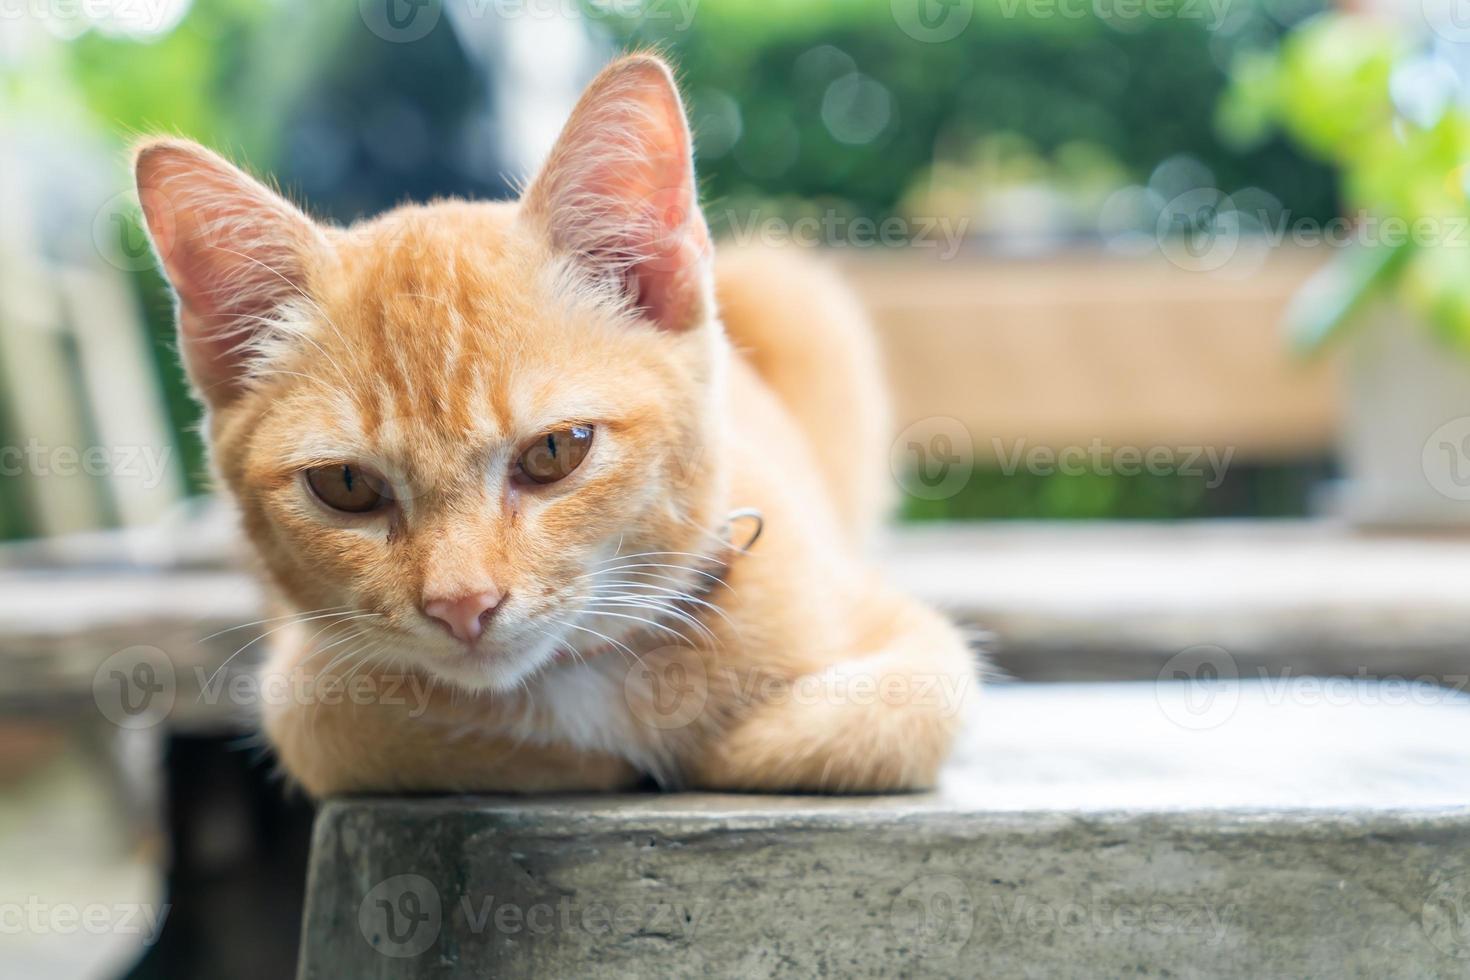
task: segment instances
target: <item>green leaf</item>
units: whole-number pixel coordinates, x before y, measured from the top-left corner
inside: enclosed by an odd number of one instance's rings
[[[1294,30],[1282,46],[1280,110],[1285,128],[1304,146],[1327,161],[1352,161],[1367,135],[1380,132],[1395,117],[1388,83],[1394,67],[1406,47],[1398,32],[1370,18],[1329,13],[1312,19]]]
[[[1353,246],[1345,249],[1310,277],[1293,298],[1285,315],[1285,327],[1290,344],[1297,353],[1305,355],[1316,353],[1349,322],[1382,289],[1392,282],[1414,249],[1407,238],[1397,245]]]

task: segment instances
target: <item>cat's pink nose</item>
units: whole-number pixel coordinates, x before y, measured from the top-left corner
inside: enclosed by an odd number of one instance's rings
[[[473,642],[482,634],[484,625],[503,600],[503,593],[494,589],[451,599],[438,599],[426,600],[423,607],[427,615],[442,622],[456,638],[466,643]]]

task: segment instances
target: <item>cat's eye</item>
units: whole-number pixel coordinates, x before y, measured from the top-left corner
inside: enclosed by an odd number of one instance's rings
[[[307,484],[318,499],[332,509],[353,514],[369,513],[387,506],[393,499],[386,482],[375,473],[355,464],[333,464],[308,469],[305,475]]]
[[[524,450],[517,463],[517,473],[526,480],[538,484],[550,484],[565,478],[583,462],[591,446],[594,431],[591,426],[575,425],[567,428],[545,433]]]

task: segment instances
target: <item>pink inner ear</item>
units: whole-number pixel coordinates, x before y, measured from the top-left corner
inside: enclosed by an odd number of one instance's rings
[[[697,321],[703,296],[702,277],[706,274],[710,240],[704,221],[693,200],[693,181],[665,192],[658,191],[641,203],[646,207],[646,225],[641,225],[635,217],[631,227],[647,229],[643,240],[634,234],[628,253],[634,257],[627,268],[625,289],[644,316],[669,329],[680,329]]]
[[[149,232],[166,274],[180,300],[180,342],[187,366],[199,387],[211,398],[236,390],[248,371],[249,341],[281,304],[304,295],[307,257],[323,241],[307,217],[264,186],[202,147],[183,141],[166,140],[144,146],[137,156],[136,170],[139,198]]]
[[[679,330],[697,325],[707,314],[710,238],[697,202],[689,134],[682,106],[668,70],[654,58],[634,57],[615,62],[593,82],[574,111],[544,169],[526,197],[525,210],[547,229],[554,245],[580,257],[595,277],[620,280],[629,301],[645,316],[666,329]]]

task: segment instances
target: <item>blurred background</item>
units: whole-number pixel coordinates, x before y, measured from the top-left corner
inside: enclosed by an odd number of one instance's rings
[[[249,634],[204,635],[257,617],[227,524],[208,497],[197,419],[173,351],[171,303],[140,232],[125,148],[138,133],[183,133],[266,175],[316,215],[344,223],[412,199],[507,196],[545,154],[583,84],[619,50],[655,47],[676,62],[692,116],[707,219],[721,237],[823,251],[852,272],[887,348],[899,409],[891,464],[903,522],[895,561],[996,633],[1002,667],[1037,680],[1156,675],[1161,654],[1220,638],[1206,627],[1161,638],[1118,630],[1080,667],[1075,635],[981,601],[993,570],[942,564],[1000,541],[1038,557],[1037,582],[1055,581],[1055,569],[1148,551],[1171,580],[1193,559],[1168,542],[1231,539],[1247,550],[1199,574],[1198,589],[1228,588],[1259,561],[1325,593],[1365,536],[1438,545],[1457,540],[1470,498],[1470,30],[1453,0],[1334,7],[1319,0],[284,0],[0,0],[0,530],[1,656],[0,867],[108,905],[169,912],[130,930],[49,927],[1,931],[18,944],[0,976],[287,976],[295,953],[310,807],[278,786],[241,719],[202,707],[192,669],[224,660]],[[108,680],[156,667],[141,646],[165,658],[170,709],[148,721],[106,709]],[[1445,598],[1398,670],[1439,677],[1461,655],[1460,608]],[[1314,670],[1352,670],[1321,659],[1323,631],[1251,640],[1262,649],[1298,646]],[[1331,597],[1313,593],[1300,603],[1324,616]],[[1256,655],[1246,642],[1228,654],[1239,669]]]
[[[1340,214],[1339,179],[1316,144],[1283,135],[1272,117],[1281,108],[1308,126],[1367,127],[1365,100],[1390,101],[1390,91],[1342,93],[1323,70],[1356,78],[1394,55],[1389,39],[1338,25],[1296,79],[1271,62],[1281,37],[1323,10],[1315,0],[1158,0],[1165,17],[1124,0],[799,0],[588,0],[396,0],[396,5],[146,0],[99,1],[91,18],[51,0],[18,0],[4,23],[4,138],[10,275],[48,299],[28,264],[91,276],[96,304],[123,304],[97,340],[67,317],[68,352],[6,350],[8,399],[0,425],[56,444],[108,426],[174,433],[174,457],[158,486],[119,486],[120,479],[4,483],[0,536],[17,537],[153,518],[202,485],[199,441],[188,434],[196,416],[170,349],[169,303],[138,231],[123,164],[128,137],[159,130],[192,136],[269,175],[316,214],[343,222],[433,195],[505,196],[544,154],[581,86],[615,50],[655,46],[676,60],[690,102],[709,223],[727,237],[785,239],[875,265],[871,299],[893,346],[921,345],[924,359],[896,358],[901,383],[947,362],[943,377],[900,389],[906,416],[954,416],[977,432],[978,471],[959,495],[909,502],[908,517],[1166,517],[1305,513],[1314,483],[1331,471],[1329,392],[1319,372],[1291,373],[1278,361],[1274,317],[1282,295],[1316,258],[1274,255],[1284,223],[1325,224]],[[1238,459],[1220,484],[1164,465],[1129,474],[1087,464],[1052,474],[999,470],[989,436],[1020,434],[1034,445],[1081,435],[1138,442],[1160,425],[1190,441],[1239,442]],[[1442,103],[1459,84],[1452,62],[1425,53],[1397,98]],[[1150,349],[1072,336],[1082,313],[1114,323]],[[1213,319],[1184,350],[1155,334],[1179,314]],[[1193,393],[1198,419],[1167,421],[1180,407],[1155,387]],[[140,339],[118,340],[117,315],[141,324]],[[1037,363],[1060,345],[1076,352],[1061,364]],[[99,344],[108,370],[82,378]],[[945,356],[951,344],[975,350],[978,362]],[[128,416],[102,422],[125,396]]]

